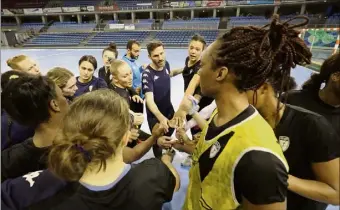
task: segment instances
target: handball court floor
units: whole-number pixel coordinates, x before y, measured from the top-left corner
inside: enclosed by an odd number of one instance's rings
[[[103,65],[101,54],[102,56],[102,49],[1,49],[1,72],[7,71],[9,69],[6,63],[7,59],[20,54],[24,54],[36,60],[39,64],[42,73],[45,74],[50,69],[54,67],[63,67],[72,71],[75,75],[79,75],[78,70],[78,62],[81,56],[86,55],[91,55],[95,56],[98,62],[98,69]],[[183,205],[188,183],[188,168],[183,168],[180,164],[182,160],[184,160],[187,155],[184,153],[177,152],[174,160],[174,164],[181,177],[181,187],[179,191],[174,194],[173,200],[169,203],[164,205],[163,210],[180,210],[182,205]],[[188,54],[187,49],[166,49],[166,59],[169,61],[171,69],[179,68],[184,66],[185,59]],[[176,111],[184,94],[184,88],[183,79],[181,75],[174,77],[171,81],[171,100]],[[299,88],[302,83],[308,79],[311,74],[310,69],[299,66],[292,70],[292,74],[295,78]],[[149,61],[146,49],[142,49],[138,62],[140,65],[149,63]],[[145,132],[150,132],[147,125],[146,116],[142,128]],[[153,155],[152,151],[150,151],[141,159],[146,159],[152,157]],[[329,206],[327,210],[338,210],[340,206]],[[118,58],[120,58],[124,55],[125,51],[124,49],[120,49]]]

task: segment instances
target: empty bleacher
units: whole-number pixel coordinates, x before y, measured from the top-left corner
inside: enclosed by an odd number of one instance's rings
[[[71,32],[73,33],[51,33],[41,34],[38,36],[25,43],[24,46],[75,46],[79,45],[81,41],[82,41],[90,35],[90,33],[75,33]]]
[[[48,32],[66,32],[71,30],[77,32],[82,32],[91,31],[95,28],[96,24],[94,23],[85,23],[79,24],[75,22],[55,22],[49,27]]]
[[[151,8],[151,6],[147,6],[146,4],[148,3],[152,3],[152,1],[134,0],[115,0],[117,1],[113,1],[116,3],[120,10],[136,9],[141,8]],[[138,5],[139,4],[141,5]]]
[[[64,1],[63,6],[66,7],[71,7],[88,6],[94,6],[100,3],[100,0],[66,0],[68,1]]]
[[[177,31],[158,31],[155,35],[155,39],[162,41],[165,45],[172,46],[179,46],[177,45],[183,46],[187,46],[191,38],[194,34],[199,34],[204,37],[207,43],[208,44],[212,43],[217,37],[220,31],[216,30],[207,30],[203,31],[195,30],[179,30]]]
[[[218,29],[220,19],[218,18],[195,18],[191,20],[172,20],[164,21],[163,25],[163,29],[167,30],[174,29],[209,29],[211,30]]]
[[[135,29],[141,30],[145,29],[143,30],[151,30],[152,28],[152,26],[154,22],[154,20],[139,20],[133,25],[135,25]]]
[[[141,43],[149,36],[150,32],[146,31],[119,31],[117,32],[101,32],[97,34],[91,39],[88,41],[87,45],[90,46],[107,46],[109,42],[114,42],[119,45],[126,45],[127,41],[131,39],[135,39]]]
[[[21,24],[19,31],[20,32],[26,31],[28,30],[32,30],[36,32],[37,32],[44,27],[44,24],[42,23],[25,23]]]

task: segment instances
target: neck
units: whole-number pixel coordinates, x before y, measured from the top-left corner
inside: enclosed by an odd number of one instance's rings
[[[87,80],[85,80],[80,77],[78,78],[79,82],[83,83],[87,83],[92,80],[92,77]]]
[[[113,81],[112,80],[112,84],[117,87],[124,89],[126,88],[124,87],[120,84]]]
[[[35,133],[33,137],[33,142],[36,147],[41,148],[51,146],[54,139],[56,135],[60,128],[60,121],[56,122],[56,121],[53,122],[51,118],[50,121],[46,123],[41,124],[35,129]]]
[[[126,53],[126,57],[130,59],[131,59],[131,55],[127,54]]]
[[[188,64],[189,67],[194,65],[199,61],[201,61],[199,59],[195,61],[191,61],[190,58]]]
[[[153,63],[151,63],[150,66],[155,70],[159,71],[163,70],[163,67],[159,67]]]
[[[92,168],[91,170],[87,169],[84,173],[80,180],[80,182],[91,185],[96,186],[102,186],[107,185],[115,181],[122,173],[125,165],[126,165],[123,160],[122,154],[121,152],[115,154],[117,155],[113,158],[106,160],[106,166],[105,171],[102,167],[100,171],[97,170],[97,168]]]
[[[215,119],[215,125],[217,126],[221,126],[232,120],[248,107],[249,105],[248,99],[246,93],[239,93],[234,87],[233,89],[235,90],[231,90],[226,93],[225,91],[221,91],[220,95],[218,95],[215,99],[218,111],[218,112]]]
[[[282,103],[278,101],[278,99],[274,97],[270,97],[272,98],[265,100],[267,101],[265,106],[261,108],[258,109],[261,115],[268,123],[273,129],[276,127],[281,120],[285,109],[285,105]],[[279,111],[278,113],[277,111],[277,106],[279,102]]]
[[[334,91],[330,90],[330,87],[326,85],[327,86],[323,89],[319,91],[319,96],[322,101],[327,104],[335,107],[339,107],[340,105],[340,97],[335,94]]]

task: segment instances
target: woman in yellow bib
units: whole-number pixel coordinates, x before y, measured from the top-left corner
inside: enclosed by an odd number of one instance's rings
[[[261,28],[255,27],[237,27],[228,32],[218,39],[205,50],[201,59],[200,84],[203,95],[215,98],[217,107],[204,129],[193,153],[193,165],[189,172],[190,180],[183,210],[232,210],[241,208],[243,210],[286,210],[286,200],[288,172],[288,166],[272,128],[260,115],[254,107],[249,104],[246,91],[256,89],[276,72],[281,71],[288,71],[297,64],[301,64],[309,60],[304,57],[304,53],[307,49],[303,41],[298,37],[299,33],[294,28],[308,23],[308,19],[304,17],[305,21],[298,25],[289,25],[290,20],[284,23],[279,23],[278,16],[274,16],[272,23],[266,27]]]

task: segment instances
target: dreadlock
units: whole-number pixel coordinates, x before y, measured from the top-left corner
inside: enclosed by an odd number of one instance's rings
[[[280,23],[278,15],[274,15],[271,23],[261,28],[252,26],[244,27],[237,27],[232,29],[217,40],[219,44],[216,54],[215,62],[217,67],[224,66],[228,67],[236,76],[235,87],[241,91],[254,90],[258,88],[269,78],[274,74],[279,73],[285,77],[289,77],[291,68],[294,68],[297,64],[302,65],[306,63],[310,63],[312,55],[310,51],[302,39],[299,38],[299,31],[294,28],[308,24],[309,20],[306,16],[299,16]],[[294,25],[288,23],[295,19],[305,19],[302,23]]]

